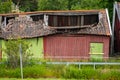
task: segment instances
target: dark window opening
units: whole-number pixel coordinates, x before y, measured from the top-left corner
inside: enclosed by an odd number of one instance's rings
[[[2,19],[1,22],[4,22],[4,17],[2,15]]]
[[[6,24],[8,24],[10,19],[15,19],[15,17],[6,17]]]
[[[88,25],[96,23],[98,23],[98,15],[85,15],[84,18],[84,25]]]
[[[81,26],[94,24],[97,24],[99,21],[98,14],[93,14],[95,15],[68,15],[70,16],[62,15],[49,15],[48,21],[48,25],[52,27],[63,27],[70,26],[68,27]]]
[[[31,15],[30,17],[34,20],[32,21],[37,21],[45,19],[44,18],[44,16],[42,15]]]
[[[6,17],[2,16],[1,22],[5,24],[6,26],[8,24],[10,19],[15,19],[15,17]]]
[[[80,16],[79,15],[75,16],[65,16],[61,15],[57,16],[59,15],[53,16],[54,15],[49,15],[48,24],[50,26],[54,27],[58,27],[62,26],[60,27],[69,26],[75,26],[79,25],[80,19],[79,20]]]

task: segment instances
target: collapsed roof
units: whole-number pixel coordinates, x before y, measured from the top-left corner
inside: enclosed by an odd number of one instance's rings
[[[6,39],[13,38],[29,38],[42,36],[46,36],[52,34],[58,34],[56,33],[62,34],[66,33],[71,34],[83,34],[100,35],[104,35],[109,36],[111,35],[111,31],[109,23],[109,19],[106,10],[82,10],[78,11],[48,11],[32,12],[20,13],[4,14],[0,14],[1,33],[1,37]]]

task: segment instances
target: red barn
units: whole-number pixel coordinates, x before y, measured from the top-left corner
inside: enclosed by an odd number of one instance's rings
[[[91,10],[73,11],[63,11],[53,12],[53,13],[48,15],[48,25],[50,29],[56,29],[56,33],[52,35],[46,36],[44,38],[44,54],[45,58],[62,59],[81,59],[98,58],[104,58],[109,57],[110,42],[110,38],[112,34],[109,19],[108,13],[107,9],[105,10]]]
[[[119,2],[115,2],[114,4],[113,17],[112,29],[114,34],[113,38],[112,38],[114,46],[112,47],[114,47],[114,51],[115,53],[119,53],[120,51],[120,3]]]
[[[56,59],[71,59],[71,60],[75,59],[79,60],[81,59],[100,58],[104,58],[109,57],[110,43],[110,39],[112,34],[111,32],[111,28],[107,9],[105,10],[83,10],[63,11],[46,11],[30,12],[20,13],[2,14],[0,15],[1,17],[1,23],[5,25],[3,25],[1,26],[2,34],[1,33],[2,38],[7,39],[11,36],[14,38],[17,38],[18,36],[22,38],[35,38],[37,39],[33,40],[31,41],[35,44],[38,43],[33,47],[37,47],[34,52],[38,52],[38,54],[43,53],[45,58]],[[39,37],[44,37],[42,38],[41,39],[41,44],[40,42],[38,47]],[[40,48],[40,46],[43,45],[43,48]],[[43,49],[44,47],[44,51]]]

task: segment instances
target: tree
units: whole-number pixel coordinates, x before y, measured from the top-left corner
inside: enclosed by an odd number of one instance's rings
[[[75,9],[73,10],[77,9],[81,9],[79,10],[84,9],[88,9],[86,10],[91,9],[100,9],[101,7],[99,5],[99,0],[79,0],[81,1],[77,0],[76,1],[71,7],[71,9]]]
[[[38,7],[37,3],[38,5],[38,1],[36,0],[11,0],[14,2],[12,3],[16,3],[14,4],[20,7],[18,8],[22,11],[26,11],[24,12],[29,11],[36,11]]]
[[[97,0],[39,0],[38,3],[38,10],[69,10],[84,9],[99,9],[100,8],[99,3],[101,1]]]
[[[24,40],[20,39],[16,40],[11,40],[11,39],[5,42],[7,43],[5,43],[6,49],[5,47],[4,51],[7,55],[7,63],[8,67],[15,68],[19,67],[20,63],[19,65],[20,61],[20,57],[19,54],[20,56],[19,47],[20,43],[22,46],[22,53],[23,63],[24,67],[25,65],[29,60],[32,55],[32,54],[29,49],[30,48],[30,44]]]
[[[11,12],[11,8],[12,2],[11,0],[4,0],[6,1],[0,0],[0,13],[6,13]]]
[[[38,0],[38,10],[66,10],[67,8],[67,1],[65,0]]]
[[[115,1],[120,1],[120,0],[100,0],[100,6],[103,8],[108,8],[109,12],[110,19],[112,22],[113,10],[113,5]]]

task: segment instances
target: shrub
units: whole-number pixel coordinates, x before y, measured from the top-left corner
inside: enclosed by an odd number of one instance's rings
[[[102,72],[102,74],[99,78],[103,80],[120,80],[120,71],[112,70],[108,70],[104,72]]]
[[[20,63],[19,65],[20,61],[20,56],[19,47],[20,43],[22,47],[21,46],[22,50],[22,54],[23,64],[24,65],[30,60],[28,59],[32,56],[32,52],[31,54],[29,48],[30,48],[30,44],[24,40],[20,39],[16,40],[9,40],[5,42],[6,49],[5,47],[4,51],[7,55],[7,63],[8,67],[15,68],[19,67]]]
[[[58,78],[73,79],[81,79],[90,80],[88,79],[93,80],[91,79],[95,80],[93,79],[98,80],[96,79],[103,80],[120,80],[119,74],[120,76],[120,71],[113,69],[115,70],[107,69],[98,69],[94,70],[93,68],[89,67],[79,69],[78,66],[74,65],[64,66],[66,65],[60,65],[44,64],[46,63],[38,65],[37,64],[35,65],[30,65],[23,68],[23,72],[24,78]],[[21,77],[20,74],[20,68],[14,68],[16,69],[5,67],[5,65],[0,65],[0,77],[16,78],[20,78]]]
[[[100,74],[101,73],[97,70],[94,70],[93,68],[79,69],[75,67],[71,66],[67,68],[66,71],[66,73],[65,71],[63,76],[66,78],[72,79],[70,78],[79,79],[97,79]]]
[[[42,64],[41,65],[37,65],[25,67],[23,71],[24,71],[24,77],[38,78],[43,77],[43,78],[46,77],[54,77],[55,74],[54,73],[52,70],[47,68],[46,65]]]

